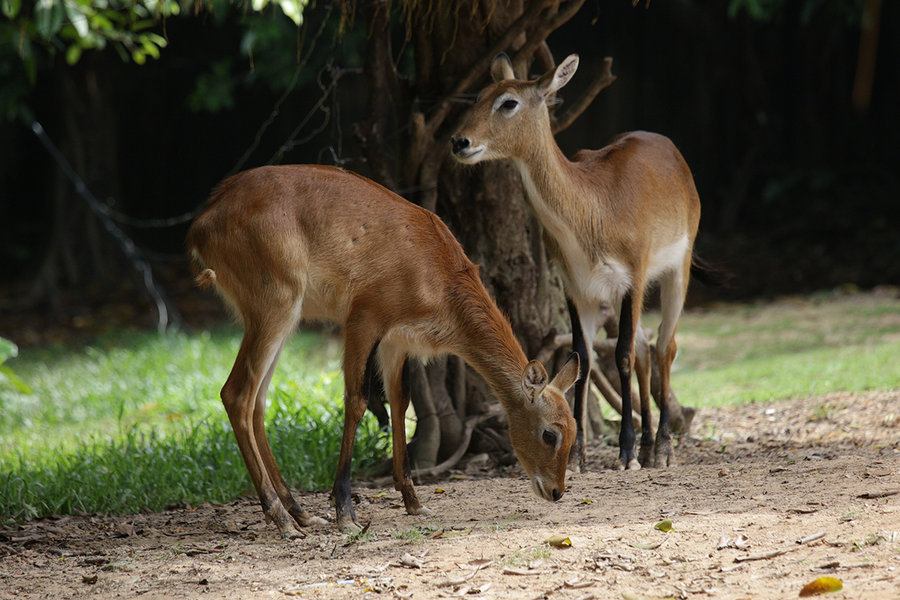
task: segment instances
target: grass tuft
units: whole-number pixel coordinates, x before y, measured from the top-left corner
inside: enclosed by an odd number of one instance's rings
[[[105,339],[88,348],[74,351],[59,348],[24,351],[11,365],[31,389],[28,394],[12,386],[0,386],[0,440],[0,521],[11,522],[74,512],[129,513],[147,509],[156,510],[175,503],[227,502],[243,494],[254,493],[227,417],[217,397],[237,350],[239,333],[224,331],[213,335],[158,337],[151,334]],[[304,491],[331,487],[343,428],[342,381],[337,365],[337,350],[328,351],[327,339],[319,336],[302,336],[286,348],[269,393],[266,432],[288,484]],[[353,464],[357,471],[367,469],[386,457],[390,437],[378,429],[375,419],[367,415],[359,426]],[[312,359],[318,345],[324,345],[327,351]]]

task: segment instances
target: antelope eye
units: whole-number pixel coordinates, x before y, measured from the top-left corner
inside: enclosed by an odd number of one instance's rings
[[[506,99],[501,105],[501,109],[505,111],[511,111],[518,106],[518,101],[514,99]]]
[[[549,430],[544,430],[542,434],[542,439],[544,443],[551,447],[555,447],[558,439],[557,434]]]

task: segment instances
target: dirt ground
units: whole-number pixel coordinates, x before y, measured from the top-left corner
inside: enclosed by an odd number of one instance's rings
[[[616,449],[598,445],[589,450],[590,471],[570,476],[568,493],[555,505],[535,498],[521,473],[484,472],[476,459],[441,480],[420,483],[417,491],[435,515],[417,518],[404,514],[397,491],[356,486],[359,522],[371,524],[363,535],[352,540],[329,525],[308,528],[304,539],[284,542],[264,520],[255,500],[116,517],[92,515],[45,519],[0,532],[0,598],[381,598],[624,599],[679,598],[750,599],[797,598],[804,585],[822,576],[839,578],[844,588],[829,598],[900,599],[900,391],[854,394],[700,411],[693,433],[676,447],[678,465],[668,470],[611,471]],[[304,494],[300,500],[317,514],[333,519],[327,493]],[[670,518],[671,532],[653,527]],[[563,539],[559,547],[544,542],[554,536]]]

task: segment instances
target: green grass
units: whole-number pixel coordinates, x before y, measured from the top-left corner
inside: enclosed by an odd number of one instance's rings
[[[253,490],[218,395],[237,352],[239,332],[224,330],[196,335],[177,334],[164,338],[149,333],[105,337],[83,349],[56,348],[27,350],[5,364],[30,388],[26,394],[20,387],[0,384],[0,522],[75,511],[119,513],[161,508],[173,503],[225,502]],[[339,347],[326,336],[300,334],[287,344],[270,388],[266,431],[288,483],[300,489],[326,489],[334,475],[343,422],[341,401],[343,389],[339,368]],[[368,415],[359,428],[354,463],[357,470],[365,469],[384,457],[390,442]]]
[[[181,333],[163,338],[147,332],[104,336],[84,348],[56,347],[23,350],[17,357],[1,361],[12,352],[0,345],[0,523],[77,511],[121,513],[160,508],[173,503],[225,502],[253,491],[218,395],[232,365],[240,340],[239,331],[226,328],[195,335]],[[679,354],[673,373],[673,387],[683,405],[708,406],[819,395],[831,392],[900,388],[900,368],[895,366],[900,352],[900,300],[887,294],[825,294],[764,304],[727,305],[684,314],[679,329]],[[342,428],[340,348],[331,336],[303,333],[292,337],[282,355],[270,389],[267,428],[272,447],[290,485],[302,489],[326,489],[332,484]],[[368,414],[357,436],[355,467],[362,470],[385,457],[390,443]],[[643,325],[656,327],[658,316],[650,312]]]
[[[703,407],[822,395],[833,392],[900,388],[900,371],[895,360],[900,354],[900,301],[895,295],[830,293],[800,298],[790,298],[771,303],[721,306],[701,311],[688,311],[682,317],[677,335],[679,351],[672,373],[672,387],[682,404]],[[644,321],[645,326],[657,327],[659,316],[651,312]]]

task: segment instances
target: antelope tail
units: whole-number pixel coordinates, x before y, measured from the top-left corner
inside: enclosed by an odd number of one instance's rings
[[[732,276],[730,272],[716,265],[711,264],[694,252],[692,257],[690,273],[692,278],[709,287],[726,287]]]

